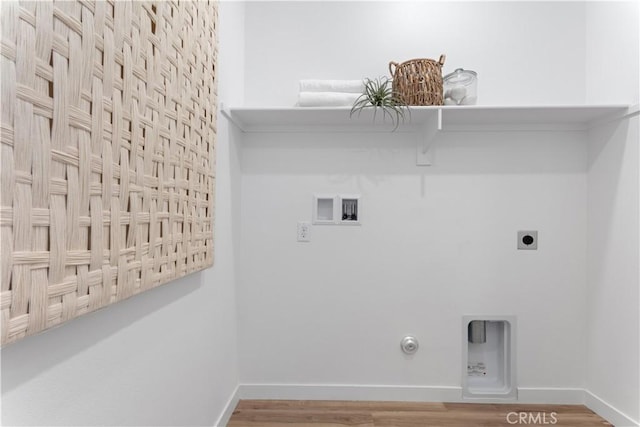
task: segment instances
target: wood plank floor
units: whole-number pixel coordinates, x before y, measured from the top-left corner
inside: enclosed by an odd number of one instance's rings
[[[232,427],[307,427],[342,427],[346,426],[359,427],[428,427],[521,426],[608,426],[612,426],[583,405],[545,405],[499,404],[439,403],[404,402],[321,401],[249,400],[241,400],[237,406],[227,426]]]

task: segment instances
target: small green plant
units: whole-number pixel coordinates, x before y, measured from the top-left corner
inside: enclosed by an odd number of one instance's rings
[[[374,108],[374,121],[379,107],[382,110],[383,118],[389,117],[395,126],[394,131],[398,128],[400,121],[404,122],[405,118],[405,113],[410,112],[408,106],[393,92],[392,85],[392,80],[386,77],[382,77],[372,80],[367,78],[365,81],[364,93],[356,99],[350,113],[350,117],[357,113],[359,115],[365,108]]]

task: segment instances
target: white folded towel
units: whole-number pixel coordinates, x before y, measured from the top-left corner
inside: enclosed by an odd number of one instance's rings
[[[301,107],[324,107],[347,106],[352,106],[356,100],[361,94],[357,93],[322,92],[300,92],[298,104]]]
[[[300,80],[299,84],[300,86],[299,92],[330,92],[353,93],[357,93],[361,94],[364,90],[364,84],[362,80],[323,80],[313,79],[311,80]]]

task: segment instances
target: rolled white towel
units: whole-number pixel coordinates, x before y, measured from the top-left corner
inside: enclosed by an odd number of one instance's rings
[[[364,85],[363,80],[324,80],[313,79],[309,80],[300,80],[299,85],[300,87],[299,92],[330,92],[353,93],[362,93],[364,90]]]
[[[321,107],[352,106],[356,100],[361,94],[357,93],[322,92],[321,92],[300,92],[298,104],[301,107]]]

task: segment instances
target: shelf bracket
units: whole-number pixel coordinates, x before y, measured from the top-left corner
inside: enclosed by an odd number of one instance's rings
[[[435,114],[431,115],[423,126],[421,134],[416,146],[417,162],[416,162],[418,166],[432,166],[432,148],[437,135],[442,129],[442,109],[438,108]]]

